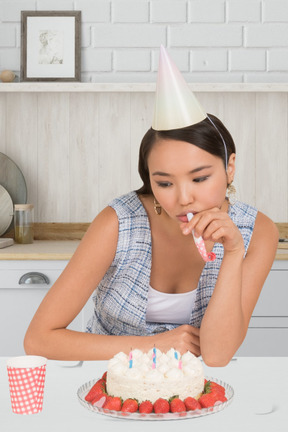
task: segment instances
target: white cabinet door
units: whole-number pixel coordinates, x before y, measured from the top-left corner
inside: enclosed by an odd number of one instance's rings
[[[12,356],[24,354],[23,342],[26,331],[33,316],[45,295],[64,269],[68,261],[58,261],[0,261],[0,356]],[[82,331],[85,327],[83,316],[83,312],[80,313],[69,326],[70,329]],[[19,283],[22,276],[26,283]]]
[[[288,356],[288,346],[287,342],[288,338],[288,261],[274,261],[273,266],[268,276],[263,288],[249,324],[249,328],[245,340],[237,352],[236,356]]]

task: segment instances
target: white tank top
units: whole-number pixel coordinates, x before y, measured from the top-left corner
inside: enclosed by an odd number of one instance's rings
[[[148,301],[146,315],[146,322],[155,322],[179,324],[189,324],[191,315],[195,302],[197,289],[184,293],[176,294],[164,293],[154,289],[149,285],[148,296]]]

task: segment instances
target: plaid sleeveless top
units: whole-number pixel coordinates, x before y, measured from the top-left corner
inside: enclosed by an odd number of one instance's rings
[[[112,264],[92,296],[94,303],[94,313],[87,325],[86,332],[109,335],[149,335],[174,329],[179,324],[146,322],[146,313],[150,280],[152,248],[150,225],[147,213],[135,191],[134,191],[113,200],[109,205],[116,211],[119,222],[119,233],[116,253]],[[216,256],[216,261],[206,263],[200,277],[197,289],[197,294],[194,308],[191,312],[190,324],[199,328],[216,283],[224,252],[223,246],[219,243],[215,243],[213,249]],[[254,207],[237,201],[233,206],[229,206],[228,214],[241,233],[244,241],[246,254],[253,232],[257,211]]]

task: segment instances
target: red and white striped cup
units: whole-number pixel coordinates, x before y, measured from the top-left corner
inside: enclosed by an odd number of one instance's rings
[[[32,414],[42,412],[43,401],[47,359],[40,356],[21,356],[8,359],[7,362],[7,368],[9,384],[11,403],[13,412],[19,414]]]

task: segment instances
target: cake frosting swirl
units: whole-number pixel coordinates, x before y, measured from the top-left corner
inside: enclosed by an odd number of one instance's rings
[[[109,395],[118,396],[124,400],[130,398],[136,398],[140,404],[144,400],[149,400],[153,403],[159,398],[169,399],[176,395],[183,400],[189,396],[197,398],[204,389],[204,373],[201,361],[190,352],[188,350],[182,357],[179,352],[171,348],[168,352],[164,353],[155,348],[146,353],[136,348],[130,352],[129,356],[122,352],[117,354],[108,362],[107,375],[107,392]]]

